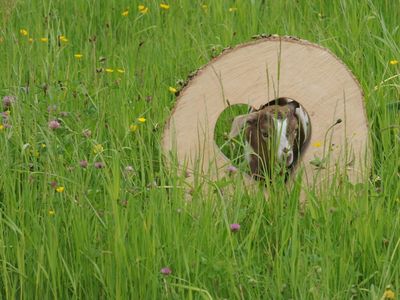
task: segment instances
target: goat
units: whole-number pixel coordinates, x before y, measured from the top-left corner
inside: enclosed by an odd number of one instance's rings
[[[246,158],[249,164],[251,170],[252,176],[258,179],[265,179],[264,174],[268,174],[271,180],[274,169],[280,170],[281,174],[283,169],[290,171],[294,166],[302,152],[308,144],[311,134],[311,128],[310,119],[307,113],[299,103],[289,98],[279,98],[262,106],[257,110],[253,110],[248,114],[238,116],[234,119],[229,137],[232,138],[238,135],[244,126],[245,127],[246,151]],[[285,172],[285,177],[288,173],[289,172]]]

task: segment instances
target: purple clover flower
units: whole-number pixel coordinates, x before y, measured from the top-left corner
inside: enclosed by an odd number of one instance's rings
[[[240,229],[240,224],[236,223],[234,223],[230,225],[230,228],[232,232],[238,232]]]
[[[83,160],[79,162],[79,165],[83,168],[87,168],[88,164],[87,160]]]
[[[50,129],[54,130],[58,129],[61,125],[57,120],[53,120],[49,122],[48,125]]]
[[[3,104],[4,108],[8,108],[14,104],[16,100],[16,97],[11,95],[7,95],[3,97]]]
[[[229,175],[235,174],[237,171],[238,170],[235,166],[231,165],[227,167],[226,170],[227,171]]]
[[[165,267],[161,269],[160,272],[162,274],[166,276],[170,275],[171,273],[172,275],[172,271],[169,267]]]
[[[94,165],[95,168],[100,169],[101,169],[105,167],[105,164],[102,162],[95,162]]]

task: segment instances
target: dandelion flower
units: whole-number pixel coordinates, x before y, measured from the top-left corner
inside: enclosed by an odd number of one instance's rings
[[[44,143],[42,143],[41,146],[42,149],[45,149],[46,148],[46,144]]]
[[[389,62],[391,65],[395,65],[399,63],[399,61],[397,60],[392,60]]]
[[[40,41],[44,43],[47,43],[48,42],[48,38],[43,37],[39,39],[41,40]]]
[[[51,216],[55,215],[55,211],[51,209],[48,211],[49,216],[50,215]]]
[[[137,119],[139,121],[137,122],[144,123],[146,122],[146,119],[143,117],[141,117]]]
[[[322,146],[321,142],[317,141],[313,143],[312,146],[316,148],[318,148]]]
[[[127,17],[129,15],[129,11],[127,10],[124,11],[120,14],[125,17]]]
[[[131,132],[135,132],[138,128],[139,127],[135,124],[131,124],[129,127],[129,128]]]
[[[120,68],[116,70],[118,71],[116,72],[121,73],[125,73],[125,70]]]
[[[28,31],[25,29],[20,29],[20,34],[24,36],[28,36]]]
[[[237,10],[237,8],[235,7],[230,7],[229,10],[229,12],[236,12]]]
[[[138,5],[138,9],[140,13],[145,14],[147,13],[149,9],[147,9],[149,8],[143,5]]]
[[[230,225],[230,228],[232,232],[236,232],[240,230],[240,224],[236,223],[234,223]]]
[[[59,122],[57,120],[53,120],[48,123],[48,127],[53,130],[57,129],[61,126]]]
[[[105,71],[108,73],[113,73],[114,71],[114,70],[110,68],[106,68]]]
[[[73,56],[77,59],[80,59],[84,56],[82,54],[78,53]]]
[[[165,267],[161,269],[160,272],[162,274],[166,276],[170,275],[171,273],[172,275],[172,271],[169,267]]]
[[[60,41],[65,43],[69,41],[68,40],[64,35],[60,35],[59,38]]]
[[[55,191],[56,189],[56,192],[61,193],[63,193],[65,189],[64,186],[60,186],[56,187]]]
[[[5,127],[3,124],[0,124],[0,131],[3,131]]]
[[[34,39],[33,38],[29,38],[28,41],[31,43],[33,43]]]
[[[95,146],[94,144],[93,151],[94,154],[98,154],[104,151],[104,149],[102,145],[100,144],[96,144]]]
[[[175,94],[177,91],[177,89],[173,87],[169,87],[169,89],[168,89],[170,93]]]
[[[169,10],[170,9],[170,5],[169,4],[162,3],[160,4],[160,8],[161,8],[165,10]]]
[[[384,293],[381,299],[383,300],[388,299],[395,299],[395,293],[389,288],[387,288]]]

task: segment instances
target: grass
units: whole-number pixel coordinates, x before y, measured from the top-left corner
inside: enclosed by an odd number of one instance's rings
[[[392,65],[389,60],[400,60],[398,6],[395,1],[208,1],[205,9],[199,1],[171,0],[169,10],[160,9],[158,1],[102,1],[0,0],[0,96],[13,95],[17,99],[10,109],[9,125],[0,130],[0,296],[5,299],[347,299],[381,299],[387,286],[396,293],[400,288],[399,162],[400,158],[399,119],[400,64]],[[297,36],[327,47],[346,63],[359,80],[364,91],[374,156],[371,180],[355,186],[345,182],[336,189],[334,183],[319,196],[315,193],[304,208],[299,208],[299,186],[291,192],[278,188],[272,190],[271,201],[266,202],[262,194],[250,198],[240,181],[208,182],[201,186],[187,187],[183,173],[164,168],[160,146],[162,130],[175,102],[175,97],[167,90],[227,47],[248,41],[252,36],[261,33]],[[227,197],[220,192],[223,185],[236,186],[233,196]],[[61,126],[54,130],[49,129],[48,122],[58,118]],[[231,223],[239,223],[242,227],[235,234],[228,229]],[[163,267],[170,267],[173,273],[167,277],[159,273]],[[145,15],[137,11],[139,3],[149,8]],[[94,162],[103,162],[106,167],[99,169],[94,167]],[[89,138],[81,134],[86,128],[92,132]],[[88,160],[88,168],[79,167],[82,160]],[[102,145],[103,151],[93,151],[96,145]],[[26,37],[20,33],[21,28],[28,31]],[[64,187],[64,192],[57,192],[57,187]],[[137,121],[141,117],[147,118],[144,123]],[[61,34],[69,41],[60,41]]]

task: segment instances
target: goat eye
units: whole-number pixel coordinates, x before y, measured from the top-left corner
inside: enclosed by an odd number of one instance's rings
[[[263,139],[264,138],[269,138],[269,133],[267,132],[262,132]]]

